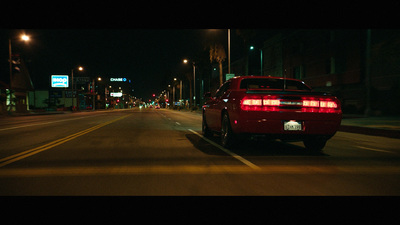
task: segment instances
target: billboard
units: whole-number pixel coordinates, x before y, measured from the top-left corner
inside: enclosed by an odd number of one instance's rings
[[[56,88],[68,88],[69,86],[69,76],[67,75],[51,75],[51,87]]]
[[[122,92],[111,92],[110,95],[112,97],[122,97]]]

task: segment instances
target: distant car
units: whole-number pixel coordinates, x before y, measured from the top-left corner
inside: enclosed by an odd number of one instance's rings
[[[157,105],[156,104],[155,109],[160,109],[160,107],[161,106]]]
[[[303,141],[306,148],[312,151],[318,152],[322,150],[327,142],[337,131],[340,125],[342,116],[341,105],[337,98],[326,93],[315,92],[301,80],[277,77],[255,76],[241,76],[232,78],[223,84],[212,98],[210,93],[205,94],[207,101],[203,106],[202,111],[202,131],[204,136],[210,136],[218,132],[221,136],[221,142],[224,147],[231,147],[239,140],[243,137],[251,135],[262,135],[268,138],[286,140],[298,140]]]

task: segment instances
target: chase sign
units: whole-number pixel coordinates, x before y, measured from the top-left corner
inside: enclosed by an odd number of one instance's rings
[[[51,78],[51,87],[58,88],[67,88],[69,85],[69,76],[67,75],[52,75]]]
[[[113,82],[126,82],[127,80],[127,78],[110,78],[110,81]]]

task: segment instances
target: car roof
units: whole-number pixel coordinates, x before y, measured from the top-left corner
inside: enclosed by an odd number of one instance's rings
[[[230,82],[232,83],[231,87],[234,89],[239,89],[240,84],[241,80],[246,79],[252,78],[253,79],[278,79],[285,80],[283,79],[296,81],[304,83],[302,80],[300,80],[292,78],[276,77],[272,76],[268,76],[252,75],[246,75],[244,76],[236,76],[232,78],[225,82]],[[307,86],[311,89],[312,88],[305,84]]]
[[[244,76],[236,76],[230,79],[239,79],[239,80],[251,78],[264,79],[280,79],[293,80],[301,82],[303,81],[297,79],[291,78],[278,77],[272,76],[268,76],[252,75],[246,75]]]

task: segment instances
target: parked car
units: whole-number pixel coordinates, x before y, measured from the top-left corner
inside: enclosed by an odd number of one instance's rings
[[[224,147],[231,147],[238,141],[250,135],[261,135],[267,138],[275,139],[303,141],[306,148],[312,151],[318,152],[322,150],[327,142],[337,131],[340,125],[342,117],[341,105],[339,100],[334,96],[327,93],[315,92],[301,80],[278,77],[256,76],[242,76],[232,78],[224,83],[217,91],[212,98],[209,92],[204,96],[209,100],[203,105],[202,128],[202,132],[205,137],[213,135],[215,133],[219,133],[221,137],[221,142]]]

